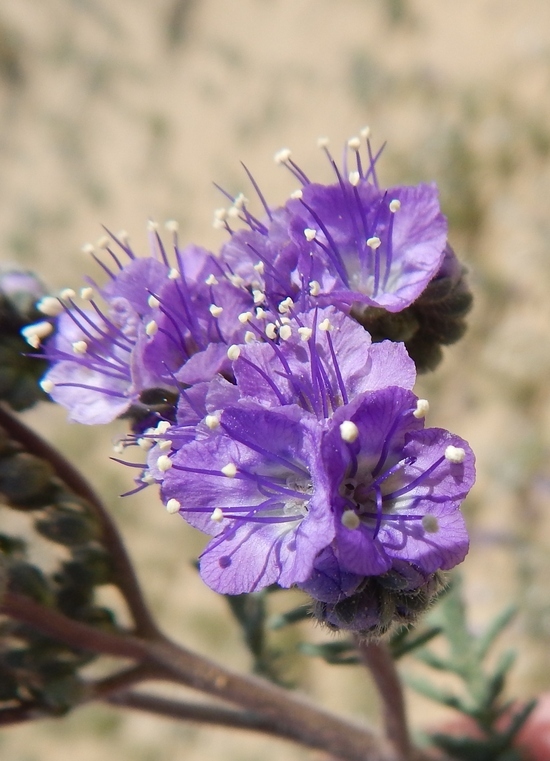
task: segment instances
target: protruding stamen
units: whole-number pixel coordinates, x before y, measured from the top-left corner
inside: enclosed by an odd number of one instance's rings
[[[213,317],[217,318],[218,317],[223,313],[223,307],[219,306],[215,304],[211,304],[209,308],[209,310]]]
[[[258,305],[264,303],[266,299],[266,294],[260,290],[254,289],[252,292],[254,303],[256,305]]]
[[[304,231],[304,235],[307,241],[310,242],[314,240],[316,238],[317,232],[315,229],[309,228],[305,228]]]
[[[255,333],[251,331],[246,331],[244,335],[244,340],[246,344],[249,344],[254,342],[258,339]]]
[[[303,196],[303,192],[301,189],[297,189],[290,194],[290,198],[294,200],[300,200]]]
[[[324,136],[322,136],[317,139],[317,147],[321,149],[327,148],[329,144],[329,138]]]
[[[161,472],[166,472],[171,469],[173,464],[171,458],[167,455],[161,455],[157,461],[157,466]]]
[[[163,435],[172,427],[172,424],[168,421],[160,421],[154,430],[156,434]]]
[[[96,242],[96,247],[100,249],[106,249],[109,247],[111,240],[108,235],[103,235],[98,238]]]
[[[326,332],[329,331],[333,330],[333,326],[334,327],[328,318],[325,318],[319,325],[319,329]]]
[[[60,298],[64,300],[68,300],[73,299],[76,295],[75,291],[74,290],[70,288],[65,288],[67,289],[63,289],[60,293]]]
[[[36,304],[37,308],[41,313],[50,317],[54,317],[59,315],[63,311],[64,307],[57,298],[49,296],[45,296]]]
[[[158,298],[152,294],[148,297],[148,304],[150,308],[155,309],[153,308],[157,308],[160,306],[160,302]]]
[[[228,463],[228,464],[221,468],[221,472],[227,477],[229,478],[233,478],[235,477],[237,472],[237,468],[235,464],[233,463]]]
[[[153,220],[148,220],[147,223],[146,228],[148,232],[157,232],[159,228],[159,223]]]
[[[151,484],[155,483],[156,479],[154,477],[151,473],[146,473],[142,476],[141,480],[143,483],[151,485]]]
[[[162,451],[166,451],[171,449],[173,444],[172,440],[167,439],[160,442],[159,443],[159,449]]]
[[[360,173],[357,171],[351,171],[348,176],[349,181],[351,185],[355,187],[359,185],[361,177]]]
[[[147,324],[145,328],[146,335],[150,337],[154,336],[158,331],[158,325],[156,321],[152,320],[147,323]]]
[[[310,295],[314,297],[318,296],[321,291],[321,286],[319,282],[315,280],[313,280],[309,282],[309,291]]]
[[[43,379],[39,384],[44,392],[48,394],[50,394],[53,389],[54,389],[55,385],[51,380],[47,379]]]
[[[342,525],[351,530],[354,530],[358,528],[361,522],[359,517],[352,509],[347,509],[342,513],[341,520]]]
[[[379,237],[377,236],[373,236],[369,238],[368,238],[366,242],[369,247],[374,250],[376,250],[381,245],[381,241]]]
[[[445,451],[445,459],[453,463],[459,464],[463,462],[465,458],[466,454],[465,450],[460,447],[454,447],[453,445],[449,445]]]
[[[179,272],[176,268],[171,268],[168,274],[168,278],[171,280],[175,280],[179,278],[180,277],[180,273]]]
[[[92,243],[88,242],[88,243],[83,244],[81,248],[82,253],[89,255],[94,253],[95,249],[94,245]]]
[[[393,199],[392,201],[391,199],[389,206],[390,212],[395,213],[400,210],[401,206],[401,202],[397,199]]]
[[[263,261],[260,261],[253,265],[253,267],[258,274],[263,275],[265,270],[265,265]]]
[[[273,323],[268,323],[266,326],[265,331],[266,335],[269,339],[274,340],[277,336],[277,326]]]
[[[348,147],[352,150],[356,152],[360,150],[361,143],[360,138],[356,137],[351,137],[347,142]]]
[[[213,511],[210,517],[212,521],[217,523],[221,522],[224,518],[224,514],[222,509],[218,507],[213,510]]]
[[[421,519],[422,526],[427,533],[437,533],[439,530],[439,522],[436,516],[431,514],[427,514]]]
[[[255,311],[257,320],[258,319],[267,319],[269,316],[269,312],[260,307],[257,307]]]
[[[166,504],[166,509],[168,513],[173,514],[178,513],[181,507],[181,506],[180,502],[176,499],[174,498],[170,498]]]
[[[313,333],[312,329],[308,327],[302,327],[298,328],[298,333],[302,341],[308,341],[311,337]]]
[[[291,150],[287,148],[283,148],[275,153],[274,158],[275,163],[280,164],[284,164],[290,158],[291,154]]]
[[[291,297],[287,297],[279,303],[278,309],[279,313],[284,314],[288,313],[292,310],[294,306],[294,302]]]
[[[75,354],[83,355],[87,353],[88,348],[88,344],[83,340],[72,343],[72,347]]]
[[[234,361],[238,359],[240,355],[241,351],[240,346],[234,344],[230,346],[229,347],[227,351],[227,357],[232,361]]]
[[[246,324],[252,320],[254,316],[252,312],[248,311],[242,313],[238,315],[238,319],[241,324]]]
[[[27,326],[21,329],[21,334],[30,345],[34,348],[39,348],[42,339],[45,338],[51,334],[53,330],[53,325],[47,321],[43,321]]]
[[[139,438],[137,441],[138,446],[145,451],[147,451],[153,447],[154,443],[152,439],[148,438]]]
[[[219,281],[218,280],[215,276],[214,274],[211,274],[206,278],[205,283],[208,285],[217,285]]]
[[[279,330],[279,335],[281,339],[285,341],[289,339],[291,337],[292,333],[292,329],[290,325],[289,325],[284,324]]]
[[[370,136],[371,132],[371,130],[369,126],[364,126],[360,131],[360,135],[364,140],[368,140]]]
[[[170,219],[172,220],[167,220],[165,223],[165,227],[167,231],[174,233],[178,232],[179,228],[179,224],[176,220]]]
[[[210,414],[205,417],[205,423],[207,427],[211,430],[217,429],[220,425],[220,419],[218,415]]]
[[[232,285],[239,288],[244,286],[245,284],[245,280],[240,276],[241,275],[229,273],[231,274],[227,274],[227,278]]]
[[[429,411],[429,404],[428,400],[424,399],[418,399],[417,402],[415,411],[413,412],[413,416],[418,419],[422,419],[425,418]]]
[[[346,420],[339,427],[340,433],[342,440],[348,443],[353,443],[358,438],[359,434],[359,430],[356,424],[352,421]]]

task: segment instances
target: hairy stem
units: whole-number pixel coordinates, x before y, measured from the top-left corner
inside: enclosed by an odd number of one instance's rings
[[[388,648],[383,642],[367,642],[356,637],[356,645],[360,658],[372,674],[383,704],[383,708],[386,737],[393,747],[399,761],[409,761],[412,751],[406,715],[405,705],[401,681],[397,672],[394,661]]]

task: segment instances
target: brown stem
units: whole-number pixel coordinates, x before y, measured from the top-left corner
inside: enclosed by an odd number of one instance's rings
[[[45,607],[21,595],[7,592],[0,604],[0,612],[24,622],[42,632],[73,647],[136,660],[145,670],[146,678],[173,681],[235,704],[266,721],[274,734],[312,748],[321,749],[343,761],[396,761],[393,749],[370,730],[350,723],[308,703],[301,697],[257,677],[238,675],[211,661],[165,639],[154,641],[140,639],[130,634],[117,634],[99,630],[91,626],[75,621],[56,611]],[[121,686],[119,682],[114,685],[103,685],[102,695]]]
[[[405,705],[401,681],[396,670],[394,661],[388,648],[383,642],[367,642],[356,637],[356,645],[360,658],[370,671],[378,689],[383,705],[386,737],[392,745],[400,761],[408,761],[411,757],[411,745],[407,722]]]
[[[283,739],[285,735],[267,718],[251,712],[234,710],[218,706],[168,699],[155,695],[132,691],[118,693],[106,698],[106,702],[113,705],[147,712],[173,719],[254,731],[272,735]],[[289,731],[286,739],[300,741],[296,734]]]
[[[113,566],[114,580],[125,597],[134,620],[136,632],[146,638],[154,638],[159,636],[159,630],[146,604],[133,567],[121,537],[107,510],[94,490],[77,469],[72,466],[62,455],[34,432],[12,415],[4,405],[0,404],[0,425],[7,430],[12,437],[23,445],[26,451],[46,460],[51,464],[60,479],[79,496],[85,499],[95,510],[101,524],[104,544],[109,550]]]

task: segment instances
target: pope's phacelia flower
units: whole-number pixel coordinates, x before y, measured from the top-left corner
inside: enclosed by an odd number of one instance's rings
[[[446,262],[452,254],[447,243],[447,222],[440,209],[436,185],[398,186],[386,189],[379,187],[376,171],[378,155],[374,156],[366,133],[367,159],[361,157],[361,141],[358,137],[347,142],[355,163],[349,172],[347,158],[340,169],[326,147],[326,141],[321,142],[335,172],[335,183],[327,185],[312,182],[291,157],[290,151],[279,151],[275,160],[287,167],[302,185],[281,208],[271,209],[253,181],[266,211],[266,219],[259,219],[251,214],[243,197],[237,195],[229,212],[218,212],[216,225],[226,227],[233,237],[222,247],[221,258],[256,292],[268,309],[274,311],[281,300],[291,298],[303,312],[315,305],[332,305],[354,316],[371,331],[374,340],[390,339],[404,342],[420,370],[434,366],[440,345],[457,340],[463,330],[463,318],[470,305],[461,266],[448,290],[437,287],[438,313],[446,317],[439,331],[433,329],[431,317],[423,319],[426,305],[434,300],[427,290],[433,281],[448,277]],[[247,229],[233,230],[231,220],[236,217],[247,224]],[[412,310],[424,294],[429,298],[417,311],[404,314],[404,310]],[[461,291],[460,305],[456,298],[456,287]]]
[[[202,248],[193,245],[180,250],[175,237],[174,250],[177,267],[171,267],[159,236],[153,231],[153,257],[137,258],[125,240],[117,242],[131,261],[123,266],[114,252],[108,249],[119,271],[112,272],[102,263],[109,276],[107,286],[82,289],[81,296],[87,302],[85,307],[79,306],[73,292],[64,292],[57,304],[59,314],[56,335],[47,345],[47,357],[54,364],[43,380],[42,386],[54,400],[68,408],[73,421],[92,424],[106,423],[123,414],[134,417],[139,431],[162,418],[172,419],[180,385],[208,379],[228,367],[227,346],[244,339],[246,328],[238,320],[238,314],[253,306],[252,294],[227,280],[214,257]],[[96,291],[108,307],[103,309],[95,299]]]

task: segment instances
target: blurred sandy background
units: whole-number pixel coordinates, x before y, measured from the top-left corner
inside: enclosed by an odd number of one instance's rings
[[[505,639],[521,653],[511,687],[522,696],[550,687],[550,206],[550,2],[541,0],[173,0],[2,0],[0,7],[0,238],[2,259],[36,268],[52,288],[80,285],[84,273],[95,271],[79,248],[102,235],[101,225],[128,231],[136,247],[146,251],[146,219],[178,219],[183,240],[218,248],[224,236],[211,227],[212,210],[222,202],[211,181],[251,194],[238,161],[248,164],[272,203],[282,201],[294,184],[272,161],[274,151],[287,145],[311,176],[329,176],[315,143],[319,135],[330,135],[336,155],[344,140],[369,123],[376,145],[389,141],[379,168],[383,183],[437,180],[450,223],[452,244],[469,265],[476,301],[468,337],[450,351],[434,377],[420,379],[419,392],[432,402],[429,424],[447,427],[469,439],[478,455],[479,481],[467,507],[474,545],[464,568],[476,628],[511,600],[519,601],[521,614]],[[102,472],[102,490],[122,525],[153,606],[171,634],[190,646],[244,669],[249,660],[222,601],[200,583],[190,564],[202,543],[183,523],[165,513],[151,491],[146,498],[117,498],[130,484],[130,473],[107,460],[118,427],[91,430],[65,424],[65,412],[46,407],[28,416],[94,479]],[[0,752],[4,761],[50,761],[70,755],[80,761],[117,758],[123,761],[306,759],[310,753],[258,737],[177,725],[163,720],[90,706],[67,719],[5,730],[0,738]],[[373,697],[360,670],[331,668],[302,660],[290,665],[312,695],[332,708],[360,717],[374,713]],[[434,715],[428,704],[411,695],[410,708],[417,726]]]

